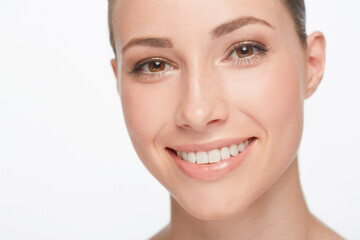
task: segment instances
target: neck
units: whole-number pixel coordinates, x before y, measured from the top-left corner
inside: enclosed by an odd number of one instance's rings
[[[172,239],[205,239],[209,240],[216,239],[228,240],[239,239],[305,239],[309,229],[308,223],[312,216],[307,208],[300,184],[297,157],[280,178],[273,184],[271,188],[249,206],[243,213],[231,219],[216,221],[209,221],[197,219],[190,215],[171,197],[171,222],[168,229]]]

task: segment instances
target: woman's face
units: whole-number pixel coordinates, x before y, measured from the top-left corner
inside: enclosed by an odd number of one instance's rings
[[[121,0],[114,10],[114,30],[118,61],[113,63],[118,79],[118,88],[121,98],[126,124],[135,150],[146,167],[168,190],[184,209],[197,218],[206,219],[226,219],[244,210],[269,188],[286,170],[296,157],[301,138],[303,122],[303,102],[305,95],[306,70],[305,53],[296,32],[293,20],[281,0],[173,0],[169,1],[153,0]],[[220,148],[236,144],[242,151],[238,156],[229,156],[225,149]],[[216,163],[194,163],[190,161],[204,161],[202,150],[216,162],[219,156],[225,159]],[[241,143],[248,139],[254,139],[245,149]],[[177,157],[173,150],[185,152],[179,154],[189,161]]]

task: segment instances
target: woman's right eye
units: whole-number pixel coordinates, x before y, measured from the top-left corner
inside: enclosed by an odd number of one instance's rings
[[[137,73],[152,74],[164,72],[170,70],[174,68],[173,66],[167,63],[163,60],[157,59],[148,59],[138,62],[132,71],[132,73],[136,74]]]

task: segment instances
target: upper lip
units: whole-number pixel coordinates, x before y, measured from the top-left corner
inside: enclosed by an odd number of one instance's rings
[[[225,139],[217,140],[201,144],[190,144],[173,146],[169,146],[167,147],[177,151],[186,152],[208,151],[215,149],[221,149],[222,147],[229,146],[233,144],[239,144],[246,141],[246,140],[250,138],[242,137],[244,138],[237,138]]]

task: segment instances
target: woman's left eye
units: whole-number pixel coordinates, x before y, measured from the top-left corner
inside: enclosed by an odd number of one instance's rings
[[[239,43],[233,46],[230,51],[229,58],[236,61],[240,61],[247,60],[248,63],[250,63],[249,60],[255,57],[260,54],[263,54],[267,52],[267,49],[261,45],[256,43],[248,42],[250,43],[242,42],[244,43]]]
[[[244,58],[252,56],[255,52],[256,54],[257,49],[250,45],[244,45],[242,46],[241,46],[234,50],[234,52],[238,58]]]

